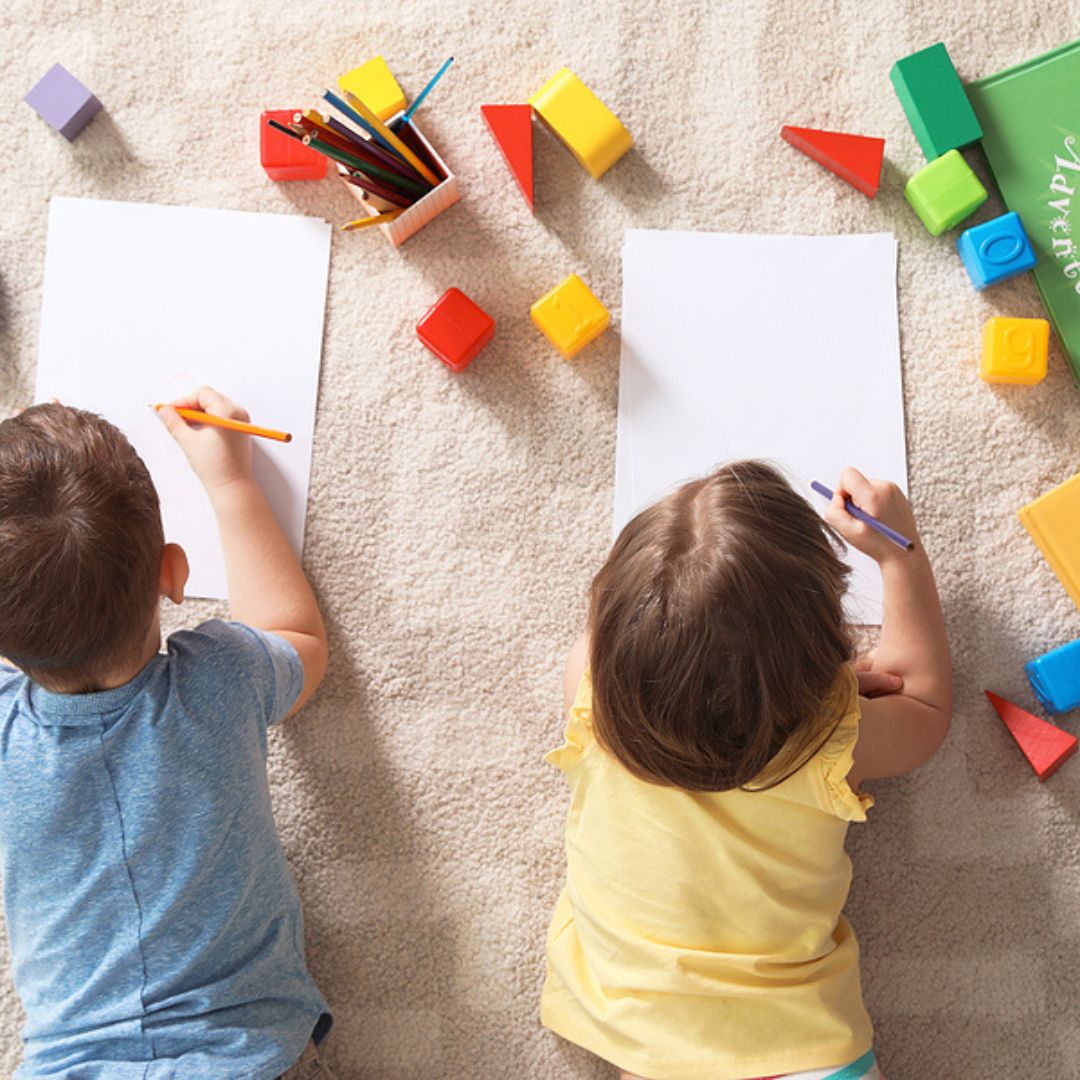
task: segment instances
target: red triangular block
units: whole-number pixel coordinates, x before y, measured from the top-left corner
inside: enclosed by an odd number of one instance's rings
[[[788,126],[783,126],[780,137],[846,181],[868,197],[874,198],[879,188],[885,139]]]
[[[1039,718],[992,692],[984,691],[1035,771],[1040,781],[1044,780],[1077,751],[1078,741],[1076,737],[1048,722]]]
[[[481,112],[503,156],[531,209],[533,205],[532,111],[531,105],[481,105]]]

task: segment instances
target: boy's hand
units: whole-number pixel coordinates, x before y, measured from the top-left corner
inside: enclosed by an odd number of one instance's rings
[[[858,507],[913,541],[917,540],[915,523],[910,503],[898,487],[891,482],[870,480],[855,468],[849,467],[842,472],[832,501],[825,514],[825,518],[849,544],[871,557],[880,564],[894,558],[911,558],[909,554],[868,525],[849,514],[843,502],[847,497]]]
[[[209,425],[186,421],[176,412],[176,408],[191,408],[210,414],[247,422],[250,418],[246,411],[212,388],[203,386],[191,394],[159,409],[158,414],[185,454],[194,471],[209,493],[240,480],[249,480],[252,475],[250,436]]]

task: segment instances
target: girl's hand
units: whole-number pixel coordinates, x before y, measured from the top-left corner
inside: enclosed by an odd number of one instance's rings
[[[916,526],[910,504],[900,489],[891,482],[870,480],[854,468],[848,467],[841,474],[833,499],[825,513],[825,518],[849,544],[871,557],[880,564],[893,558],[911,556],[891,541],[863,522],[849,514],[844,504],[849,498],[856,506],[913,541],[917,541]]]
[[[903,687],[903,681],[898,676],[883,672],[863,671],[856,671],[859,695],[865,697],[878,697],[897,692]]]
[[[159,409],[158,414],[170,433],[180,446],[208,493],[239,480],[250,480],[252,475],[252,441],[249,436],[214,426],[187,421],[176,412],[176,408],[191,408],[210,414],[246,422],[250,420],[248,412],[212,388],[203,386],[191,394]]]
[[[863,654],[856,659],[852,665],[857,677],[859,695],[865,697],[877,697],[898,692],[903,688],[903,680],[895,674],[874,670],[874,655],[872,651]]]

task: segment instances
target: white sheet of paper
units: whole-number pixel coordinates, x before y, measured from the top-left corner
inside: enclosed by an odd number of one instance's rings
[[[322,220],[293,216],[55,197],[50,204],[36,393],[38,402],[57,397],[64,403],[100,413],[124,431],[150,470],[161,499],[166,539],[182,544],[191,562],[188,595],[219,599],[227,596],[225,569],[215,518],[205,493],[176,445],[148,405],[173,399],[207,383],[246,407],[256,424],[292,433],[290,444],[253,439],[254,472],[298,557],[302,552],[330,252],[330,226]]]
[[[907,473],[896,295],[897,242],[891,234],[818,237],[627,230],[624,241],[622,339],[617,431],[614,525],[616,534],[637,512],[669,490],[727,460],[760,456],[780,466],[793,484],[823,511],[826,504],[808,488],[812,478],[833,489],[842,467],[852,464],[869,476],[893,480],[906,491]],[[845,610],[855,623],[878,624],[881,618],[881,579],[875,562],[851,550],[852,579]]]

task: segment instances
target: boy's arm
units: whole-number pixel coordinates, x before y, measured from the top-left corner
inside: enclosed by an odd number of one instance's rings
[[[849,781],[856,788],[862,780],[900,775],[919,766],[937,750],[948,732],[952,706],[952,665],[943,617],[929,560],[917,537],[910,505],[895,485],[869,481],[854,469],[845,470],[826,517],[849,543],[873,557],[880,565],[883,581],[883,614],[880,641],[874,652],[874,669],[898,675],[903,683],[901,692],[861,701],[862,720]],[[914,550],[907,553],[849,515],[842,504],[847,496],[861,508],[917,541]]]
[[[324,622],[308,581],[251,470],[251,437],[210,426],[191,426],[171,407],[165,406],[159,413],[173,437],[177,440],[206,489],[217,518],[225,560],[231,616],[241,622],[284,638],[295,648],[304,667],[303,690],[287,716],[293,714],[313,695],[327,667],[328,651]],[[246,412],[212,389],[204,387],[176,405],[236,419],[248,420]]]

